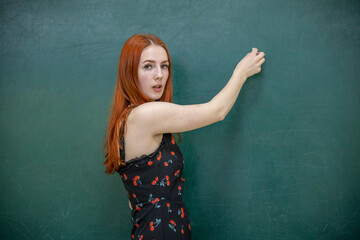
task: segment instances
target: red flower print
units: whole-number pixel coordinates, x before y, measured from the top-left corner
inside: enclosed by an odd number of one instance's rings
[[[153,198],[152,194],[150,194],[149,197],[148,202],[152,202],[150,203],[155,204],[155,208],[160,208],[161,206],[159,203],[160,199],[158,198]]]
[[[161,219],[156,219],[156,221],[154,222],[151,221],[149,224],[150,226],[150,230],[153,231],[154,231],[155,228],[161,223]]]
[[[136,186],[139,184],[141,184],[140,178],[141,177],[137,175],[137,177],[136,175],[133,179],[133,185]]]
[[[157,181],[158,181],[158,177],[155,177],[155,180],[152,181],[152,185],[156,185]]]
[[[159,202],[159,198],[157,198],[151,201],[152,205],[153,204],[157,202]]]
[[[138,199],[137,199],[135,194],[133,194],[133,198],[138,202],[139,202]]]
[[[184,215],[184,209],[182,208],[180,209],[178,209],[178,215],[181,215],[181,218],[184,218],[185,213]]]
[[[167,203],[166,205],[168,208],[168,213],[169,213],[173,211],[170,209],[170,203]]]
[[[175,177],[176,175],[177,177],[180,172],[180,170],[178,170],[174,173]]]
[[[175,232],[176,232],[175,225],[176,227],[176,223],[172,220],[170,220],[170,224],[168,226]]]
[[[169,176],[167,175],[165,178],[168,180],[166,181],[168,186],[170,186]]]
[[[160,161],[162,157],[161,152],[160,150],[157,160]]]
[[[170,164],[168,163],[172,163],[172,160],[171,159],[169,160],[165,162],[164,161],[164,166],[166,166],[166,167]]]
[[[151,161],[149,161],[148,164],[150,166],[154,163]]]
[[[170,186],[169,176],[167,176],[169,175],[165,176],[164,180],[163,178],[161,182],[160,181],[160,186],[165,186],[165,182],[166,182],[166,185],[169,186]]]

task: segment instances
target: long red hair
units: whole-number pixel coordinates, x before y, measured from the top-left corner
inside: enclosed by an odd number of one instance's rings
[[[119,169],[119,167],[125,165],[125,159],[121,159],[119,152],[123,147],[120,141],[124,136],[126,128],[126,121],[131,109],[144,103],[151,101],[150,99],[143,94],[139,87],[138,72],[138,68],[142,51],[150,45],[157,45],[163,47],[167,54],[169,65],[169,76],[162,96],[158,101],[172,102],[171,62],[167,47],[158,37],[148,34],[135,34],[126,41],[121,52],[118,67],[118,72],[109,121],[103,147],[106,153],[104,165],[106,165],[106,173],[110,175]]]

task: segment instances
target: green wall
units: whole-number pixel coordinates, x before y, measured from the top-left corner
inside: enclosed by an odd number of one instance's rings
[[[194,239],[319,239],[359,239],[360,233],[360,32],[360,2],[356,0],[293,0],[183,1],[149,0],[125,1],[54,1],[48,0],[20,1],[0,1],[0,170],[1,174],[0,197],[0,239],[129,239],[131,226],[130,213],[125,191],[119,175],[106,176],[103,164],[104,158],[101,149],[116,80],[118,59],[123,45],[127,38],[140,31],[158,35],[168,46],[173,63],[174,101],[180,104],[202,103],[209,100],[225,85],[238,61],[255,46],[267,54],[261,73],[246,82],[233,109],[223,122],[184,134],[180,146],[185,156],[185,179],[184,199],[190,214]]]

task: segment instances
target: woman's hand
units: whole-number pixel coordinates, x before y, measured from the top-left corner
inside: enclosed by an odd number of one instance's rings
[[[264,52],[258,52],[258,48],[253,48],[252,52],[248,53],[237,65],[233,73],[237,76],[241,76],[246,78],[246,79],[260,72],[261,70],[261,66],[265,61],[264,55],[265,56]]]

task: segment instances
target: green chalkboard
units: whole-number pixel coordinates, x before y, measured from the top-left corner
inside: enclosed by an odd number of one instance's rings
[[[124,42],[132,35],[138,32],[152,33],[160,37],[168,46],[173,64],[174,101],[180,105],[207,102],[225,85],[238,61],[255,46],[266,54],[262,72],[246,82],[235,105],[225,120],[208,127],[185,133],[180,144],[185,160],[185,179],[184,200],[191,218],[193,239],[288,239],[295,240],[360,239],[360,2],[356,0],[291,0],[169,1],[165,0],[101,1],[1,0],[0,5],[0,170],[1,174],[0,201],[0,238],[5,240],[22,239],[130,239],[131,221],[126,192],[119,175],[108,176],[104,173],[102,145],[108,119],[116,79],[118,59]]]

